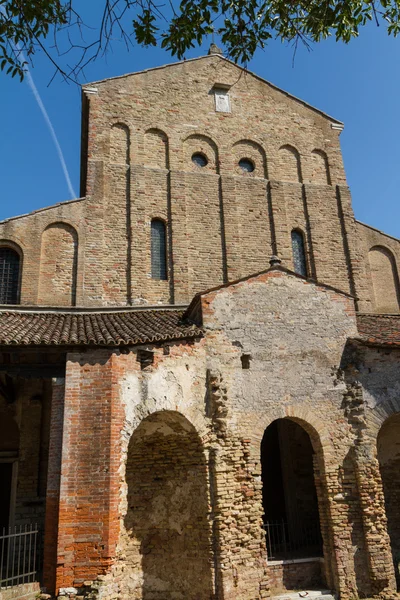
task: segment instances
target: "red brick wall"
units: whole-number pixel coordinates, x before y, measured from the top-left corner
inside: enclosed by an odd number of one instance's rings
[[[48,475],[47,484],[45,522],[44,565],[44,571],[43,575],[45,588],[54,592],[56,580],[56,568],[58,525],[59,505],[61,460],[63,436],[64,406],[64,388],[65,380],[62,378],[58,379],[53,379],[50,430]]]
[[[60,489],[56,588],[77,585],[105,573],[114,556],[119,530],[118,522],[120,445],[119,433],[123,422],[123,414],[118,405],[118,395],[115,384],[118,380],[118,367],[113,374],[113,355],[108,352],[98,351],[94,354],[70,355],[67,363],[64,411],[64,430],[62,446],[61,484]]]

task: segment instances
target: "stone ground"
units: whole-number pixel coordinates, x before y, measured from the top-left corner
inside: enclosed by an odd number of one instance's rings
[[[336,596],[332,594],[329,590],[299,590],[297,591],[288,591],[278,595],[273,596],[270,600],[298,600],[301,598],[305,598],[308,600],[336,600]]]

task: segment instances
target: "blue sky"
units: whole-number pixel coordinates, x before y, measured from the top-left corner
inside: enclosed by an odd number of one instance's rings
[[[356,218],[392,235],[400,238],[400,141],[399,99],[400,95],[400,39],[389,38],[384,27],[369,26],[362,30],[359,38],[347,45],[330,40],[314,46],[311,52],[300,46],[293,65],[293,47],[274,41],[263,51],[259,50],[249,65],[249,69],[287,91],[344,122],[346,127],[340,136],[347,176],[351,190]],[[0,220],[69,199],[70,195],[53,141],[29,86],[0,74],[0,108],[2,116],[0,143],[2,189],[0,207]],[[79,196],[80,118],[80,88],[56,78],[48,87],[53,71],[44,55],[37,55],[32,75],[49,115],[63,151],[74,189]],[[122,43],[114,42],[113,51],[104,58],[100,58],[86,70],[86,81],[92,81],[156,66],[174,61],[168,53],[154,48],[147,50],[135,47],[128,53]],[[187,59],[206,54],[210,40],[205,45],[188,53]]]

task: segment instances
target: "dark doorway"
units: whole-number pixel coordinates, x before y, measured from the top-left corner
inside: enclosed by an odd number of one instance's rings
[[[12,476],[13,466],[13,462],[0,462],[0,535],[3,533],[3,529],[7,529],[10,525],[9,521],[11,502]]]
[[[394,415],[387,420],[383,425],[379,433],[377,442],[378,452],[378,457],[384,492],[386,514],[388,522],[387,524],[391,545],[396,577],[397,587],[400,591],[400,415]]]
[[[299,424],[288,419],[277,419],[265,431],[261,446],[261,456],[263,491],[264,525],[268,553],[268,557],[274,560],[316,557],[322,556],[322,544],[317,496],[314,478],[313,457],[313,448],[308,434]]]

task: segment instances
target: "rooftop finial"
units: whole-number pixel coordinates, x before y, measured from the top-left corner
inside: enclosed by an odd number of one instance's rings
[[[215,54],[223,56],[223,50],[219,47],[213,42],[212,42],[209,49],[208,54],[210,55]]]
[[[279,266],[280,265],[282,261],[281,260],[278,256],[274,255],[273,254],[270,258],[269,263],[271,267]]]

